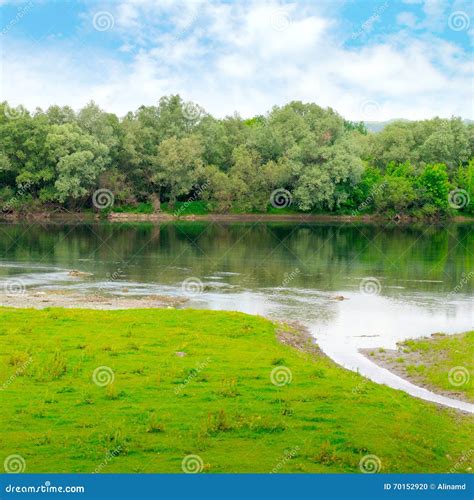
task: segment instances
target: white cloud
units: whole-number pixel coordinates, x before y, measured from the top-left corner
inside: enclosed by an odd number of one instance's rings
[[[409,12],[401,12],[401,13],[397,15],[397,23],[406,26],[410,28],[415,28],[417,24],[417,19],[415,15],[413,13]]]
[[[161,95],[179,92],[185,99],[194,100],[219,117],[238,110],[244,117],[266,112],[274,105],[297,99],[332,107],[349,119],[365,119],[362,103],[368,100],[377,102],[375,120],[403,117],[412,119],[455,114],[473,118],[467,103],[471,98],[472,67],[469,56],[459,47],[432,35],[414,37],[406,32],[389,36],[358,48],[347,48],[343,40],[351,35],[341,33],[335,17],[311,4],[288,4],[283,7],[275,2],[232,3],[218,4],[207,2],[182,3],[167,1],[134,0],[120,3],[114,11],[115,31],[102,33],[119,39],[117,53],[70,46],[63,41],[47,46],[27,45],[5,40],[3,59],[3,96],[14,104],[24,103],[30,108],[58,103],[80,107],[92,98],[106,109],[122,115],[142,104],[155,104]],[[441,2],[426,1],[424,7],[433,19],[441,14]],[[397,20],[408,26],[414,20],[405,14]]]
[[[426,17],[424,22],[425,26],[433,30],[439,30],[443,28],[446,24],[447,18],[445,13],[448,6],[448,0],[425,0],[423,7],[424,12]]]

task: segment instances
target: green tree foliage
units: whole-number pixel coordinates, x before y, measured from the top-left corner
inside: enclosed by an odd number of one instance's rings
[[[418,193],[418,199],[423,201],[423,205],[428,205],[432,211],[443,213],[447,212],[449,209],[449,200],[450,184],[445,164],[428,164],[424,167],[423,171],[416,181],[416,185]]]
[[[429,163],[444,163],[451,172],[460,164],[465,164],[473,154],[470,143],[470,138],[468,127],[458,118],[446,119],[434,118],[436,119],[411,122],[403,121],[397,121],[390,124],[377,134],[371,134],[371,159],[375,165],[382,169],[391,162],[401,163],[408,161],[420,168]]]
[[[203,149],[199,138],[195,134],[190,136],[181,138],[173,137],[166,139],[159,145],[156,158],[153,164],[155,168],[152,180],[156,185],[168,188],[170,206],[173,208],[177,200],[178,196],[189,193],[194,184],[202,177],[202,160],[201,160]]]
[[[281,107],[275,107],[267,114],[243,119],[237,114],[220,119],[214,118],[194,103],[186,102],[178,95],[163,96],[154,106],[143,106],[121,118],[102,110],[92,101],[76,113],[68,106],[52,106],[45,111],[38,109],[32,114],[23,108],[10,108],[7,103],[0,103],[0,203],[15,199],[14,211],[26,205],[40,208],[54,204],[76,209],[79,205],[90,206],[92,193],[101,186],[114,192],[116,206],[148,204],[159,210],[160,203],[202,199],[215,211],[267,211],[273,190],[285,189],[290,192],[295,210],[361,214],[370,213],[412,215],[419,217],[438,217],[458,213],[473,213],[474,126],[465,124],[458,118],[415,121],[394,121],[377,133],[369,133],[363,123],[347,121],[332,109],[295,101]],[[453,191],[462,195],[466,202],[457,206],[450,202]]]
[[[463,191],[462,195],[464,200],[467,201],[463,207],[463,211],[469,214],[474,215],[474,159],[471,159],[466,167],[459,167],[455,173],[453,181],[453,185],[454,189],[459,189]]]
[[[53,125],[46,139],[45,147],[48,153],[48,157],[55,169],[54,197],[60,202],[68,200],[74,205],[89,194],[90,190],[96,183],[98,178],[110,161],[109,155],[109,149],[106,145],[99,142],[94,136],[84,133],[77,124]]]

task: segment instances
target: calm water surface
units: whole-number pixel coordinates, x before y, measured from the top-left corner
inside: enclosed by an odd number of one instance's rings
[[[86,224],[0,224],[0,285],[11,277],[21,278],[28,288],[43,290],[69,287],[83,293],[105,293],[135,295],[165,294],[183,295],[182,282],[191,277],[203,283],[203,292],[191,297],[189,306],[196,308],[229,309],[284,319],[294,319],[306,324],[325,352],[342,365],[417,396],[449,404],[445,398],[436,399],[430,394],[377,367],[358,352],[359,348],[381,347],[394,348],[397,341],[441,332],[452,333],[472,329],[474,322],[472,294],[474,286],[474,226],[470,224],[422,227],[359,225],[352,224],[242,223],[225,224],[192,222],[163,224],[118,224],[108,223]],[[67,273],[71,268],[93,273],[93,277],[83,280],[71,279]],[[335,296],[342,296],[347,300],[335,300]]]

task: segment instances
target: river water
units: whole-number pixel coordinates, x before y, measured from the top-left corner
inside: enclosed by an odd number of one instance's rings
[[[354,223],[204,223],[198,222],[157,224],[145,223],[79,223],[0,223],[0,294],[12,279],[21,280],[28,290],[70,289],[82,294],[142,296],[153,295],[189,296],[187,307],[241,311],[281,319],[297,320],[306,325],[324,351],[337,362],[374,380],[403,390],[415,396],[473,412],[473,406],[434,394],[411,384],[374,364],[358,351],[362,348],[394,348],[398,341],[430,335],[435,332],[455,333],[473,329],[474,239],[473,224],[453,224],[442,226],[373,225]],[[93,274],[78,280],[68,275],[71,268]]]

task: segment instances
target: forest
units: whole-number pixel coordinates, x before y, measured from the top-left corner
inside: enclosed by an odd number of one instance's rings
[[[364,123],[346,120],[333,109],[296,101],[274,108],[265,115],[244,119],[237,114],[220,119],[213,117],[197,104],[184,101],[179,95],[163,96],[156,106],[143,106],[121,118],[102,110],[92,101],[77,112],[67,106],[53,106],[31,112],[22,106],[12,107],[6,102],[0,103],[0,206],[3,213],[25,213],[64,210],[77,212],[91,210],[156,212],[191,205],[198,210],[223,213],[288,212],[325,213],[358,215],[377,214],[389,217],[440,218],[474,214],[474,125],[456,117],[448,119],[435,118],[421,121],[393,121],[376,133],[369,132]],[[109,195],[104,203],[97,199],[97,193]]]

